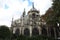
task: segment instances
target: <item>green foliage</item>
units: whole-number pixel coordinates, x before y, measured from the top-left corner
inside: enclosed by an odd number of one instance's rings
[[[0,40],[54,40],[54,39],[49,37],[40,35],[36,36],[30,36],[32,37],[28,36],[21,35],[17,36],[14,34],[13,33],[11,37],[11,33],[8,27],[3,25],[4,26],[0,26]]]
[[[60,19],[59,20],[60,14],[60,0],[54,0],[52,5],[54,6],[52,6],[53,10],[54,14],[53,13],[55,20],[56,18],[58,23]]]
[[[17,40],[54,40],[54,38],[45,36],[40,35],[36,36],[30,36],[32,37],[28,36],[21,35],[15,38],[11,39],[12,40],[16,39]]]
[[[49,24],[55,26],[57,26],[57,23],[60,23],[60,0],[53,0],[53,3],[51,8],[53,9],[51,11],[46,13],[50,14],[46,16],[48,17],[45,18],[48,25]],[[49,10],[49,9],[48,8],[48,10]],[[53,13],[52,11],[53,10]]]
[[[4,38],[10,38],[11,34],[11,33],[8,27],[4,25],[3,25],[1,26],[0,27],[0,38],[6,39]]]

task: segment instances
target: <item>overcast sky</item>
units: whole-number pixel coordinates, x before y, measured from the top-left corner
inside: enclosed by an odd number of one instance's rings
[[[26,13],[32,8],[32,2],[34,2],[34,5],[36,9],[40,11],[40,15],[41,15],[45,14],[46,10],[50,7],[52,6],[52,0],[0,0],[0,25],[6,25],[10,27],[11,23],[12,17],[15,19],[18,19],[22,14],[25,7]]]

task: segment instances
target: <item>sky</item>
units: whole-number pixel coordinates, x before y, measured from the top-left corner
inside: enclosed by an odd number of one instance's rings
[[[14,19],[15,20],[21,17],[21,16],[23,12],[25,7],[26,13],[32,8],[32,2],[34,2],[34,7],[38,10],[40,11],[40,15],[46,14],[45,13],[48,9],[49,8],[52,6],[52,0],[0,0],[0,25],[7,25],[9,28],[11,26],[12,16]]]

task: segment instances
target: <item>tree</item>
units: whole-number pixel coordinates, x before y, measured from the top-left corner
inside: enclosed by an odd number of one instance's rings
[[[53,5],[52,3],[53,6],[52,7],[54,11],[53,12],[55,13],[53,14],[55,19],[56,19],[56,23],[57,21],[60,25],[60,0],[53,0]]]
[[[8,27],[4,25],[3,25],[1,26],[0,27],[0,38],[6,39],[4,38],[10,38],[11,34],[11,33]]]
[[[57,13],[55,14],[55,18],[57,19],[57,23],[59,23],[59,28],[60,28],[60,0],[55,0],[53,1],[53,6],[52,7],[53,7],[54,13]],[[57,32],[57,37],[58,35],[60,36],[58,33],[60,29],[59,30],[58,29],[56,31]],[[58,32],[57,31],[58,31]]]
[[[55,25],[56,27],[58,22],[59,24],[60,22],[60,0],[53,0],[53,2],[52,7],[48,9],[45,15],[45,19],[48,25],[49,22],[51,25],[51,23]]]
[[[50,28],[52,25],[52,28],[53,26],[55,31],[57,30],[57,25],[58,27],[57,23],[59,23],[60,25],[60,0],[53,0],[53,3],[51,9],[53,11],[49,11],[49,8],[48,11],[45,13],[48,14],[45,18],[48,25],[50,25]],[[56,33],[57,32],[55,32],[55,33]]]

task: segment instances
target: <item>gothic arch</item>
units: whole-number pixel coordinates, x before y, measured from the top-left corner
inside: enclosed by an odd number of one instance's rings
[[[42,28],[42,35],[47,35],[47,30],[44,28]]]
[[[38,35],[39,35],[39,29],[37,28],[33,28],[32,30],[32,34],[33,36]]]
[[[20,31],[18,27],[15,32],[15,34],[17,37],[20,33]]]
[[[29,36],[30,34],[30,30],[27,28],[25,28],[24,31],[24,35]]]

